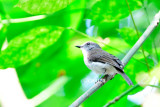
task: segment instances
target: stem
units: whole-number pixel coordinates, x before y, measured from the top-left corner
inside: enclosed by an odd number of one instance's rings
[[[138,38],[140,37],[139,32],[138,34],[138,30],[133,17],[129,4],[127,0],[126,1],[126,3],[128,7],[132,20],[137,34]],[[142,53],[145,59],[146,64],[148,71],[150,70],[149,66],[148,61],[144,52],[143,45],[141,47]]]
[[[111,101],[107,103],[104,107],[107,107],[113,104],[120,99],[125,96],[132,91],[140,86],[141,85],[137,84],[136,85],[126,91],[118,96],[118,97],[115,98]],[[160,88],[160,86],[152,85],[147,85],[149,86],[157,88]]]
[[[143,34],[135,44],[126,55],[122,60],[122,62],[124,65],[125,66],[131,58],[140,47],[143,43],[148,37],[154,29],[158,26],[160,18],[160,10],[159,13],[156,14],[154,19],[151,24],[150,24],[146,30]],[[86,92],[82,95],[75,101],[69,106],[71,107],[76,107],[80,105],[82,103],[90,96],[101,87],[110,79],[112,78],[107,78],[106,75],[103,79],[103,81],[100,81],[95,84]]]
[[[104,107],[107,107],[113,104],[120,99],[125,96],[129,93],[141,85],[137,84],[131,88],[120,95],[112,100],[113,101],[108,102]],[[157,88],[160,88],[160,86],[152,85],[147,85],[149,86]]]
[[[103,81],[99,81],[93,86],[88,90],[74,102],[68,107],[77,107],[83,102],[91,95],[101,87],[108,81],[111,79],[112,79],[112,77],[107,75],[105,75],[102,80],[104,81],[102,82]]]
[[[153,46],[155,50],[155,53],[157,58],[157,62],[159,62],[159,59],[157,49],[154,38],[153,41]]]
[[[125,96],[132,91],[138,87],[139,87],[139,84],[134,85],[132,88],[131,88],[124,92],[120,95],[115,98],[111,101],[104,105],[104,107],[107,107],[113,104],[120,99]]]
[[[32,21],[39,20],[43,19],[47,17],[47,15],[36,15],[38,16],[33,16],[24,18],[14,19],[10,19],[10,23],[19,23]],[[3,25],[4,24],[7,24],[8,22],[8,20],[2,20]]]
[[[160,86],[152,85],[147,85],[149,86],[157,88],[160,88]]]

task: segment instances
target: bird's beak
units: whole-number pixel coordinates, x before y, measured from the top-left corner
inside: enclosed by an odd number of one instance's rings
[[[80,48],[83,46],[76,46],[74,47]]]

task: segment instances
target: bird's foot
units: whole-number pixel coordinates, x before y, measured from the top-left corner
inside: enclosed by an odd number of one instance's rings
[[[94,83],[97,84],[95,83],[100,82],[104,83],[104,79],[101,78],[99,79]]]

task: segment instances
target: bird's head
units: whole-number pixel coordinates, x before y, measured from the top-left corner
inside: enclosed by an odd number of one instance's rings
[[[90,50],[98,48],[101,49],[101,47],[97,44],[93,42],[88,42],[84,43],[84,44],[80,46],[76,46],[76,47],[81,49],[83,52],[83,50],[87,51],[91,51]]]

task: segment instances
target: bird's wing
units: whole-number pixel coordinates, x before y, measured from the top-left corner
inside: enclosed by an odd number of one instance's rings
[[[94,52],[93,51],[91,56],[90,54],[89,62],[90,61],[96,62],[107,63],[115,67],[118,71],[123,72],[123,65],[121,61],[116,57],[115,56],[108,53],[107,52],[100,49],[101,50],[98,50]]]

